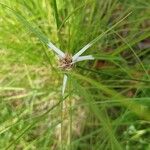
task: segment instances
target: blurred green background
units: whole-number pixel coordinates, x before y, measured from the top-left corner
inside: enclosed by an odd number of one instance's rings
[[[150,144],[149,111],[150,103],[150,20],[150,2],[147,0],[65,0],[0,0],[0,149],[31,150],[150,150]],[[104,35],[85,52],[95,57],[95,61],[86,61],[78,63],[74,69],[68,73],[70,77],[64,99],[62,98],[61,93],[63,73],[58,67],[58,61],[54,53],[41,40],[44,36],[65,52],[74,54],[99,35]],[[123,18],[130,13],[128,17],[120,21]],[[115,28],[110,28],[115,24]],[[106,34],[103,34],[110,29]]]

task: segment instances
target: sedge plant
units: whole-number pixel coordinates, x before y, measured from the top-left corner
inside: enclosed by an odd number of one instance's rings
[[[147,0],[140,1],[120,0],[69,0],[41,0],[0,0],[0,57],[0,106],[1,110],[0,129],[0,149],[39,149],[43,150],[50,149],[97,150],[110,149],[114,150],[135,149],[149,149],[149,92],[149,87],[150,83],[149,78],[149,55],[148,38],[150,35],[148,22],[149,16],[149,4]],[[62,74],[65,78],[62,86]],[[61,123],[63,127],[60,134]],[[64,112],[62,118],[60,112]],[[67,76],[69,81],[67,87]],[[59,106],[63,104],[63,108]]]

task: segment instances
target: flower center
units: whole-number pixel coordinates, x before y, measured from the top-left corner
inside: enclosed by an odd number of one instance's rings
[[[59,68],[61,68],[63,70],[71,70],[72,69],[74,65],[72,63],[72,56],[70,54],[66,53],[64,58],[60,59],[59,62]]]

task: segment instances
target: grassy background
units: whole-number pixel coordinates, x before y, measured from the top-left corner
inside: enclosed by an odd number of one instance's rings
[[[150,11],[149,13],[150,3],[146,0],[65,0],[0,0],[0,32],[0,131],[0,149],[35,150],[33,149],[46,150],[64,150],[105,150],[125,150],[146,150],[150,149],[149,133],[150,131],[149,127],[150,85],[150,57],[149,40],[150,32],[149,21]],[[66,93],[65,99],[62,99],[61,92],[63,72],[58,69],[57,64],[57,59],[54,55],[39,38],[46,37],[65,52],[76,53],[84,46],[118,22],[131,11],[132,13],[125,19],[93,45],[86,53],[95,56],[95,61],[87,61],[78,63],[74,70],[69,73],[70,78]],[[24,22],[17,18],[15,12],[1,4],[4,4],[25,17],[31,27],[35,28],[43,34],[41,35],[30,32],[26,22]]]

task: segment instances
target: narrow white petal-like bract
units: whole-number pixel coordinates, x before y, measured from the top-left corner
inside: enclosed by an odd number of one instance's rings
[[[63,96],[64,95],[66,87],[67,81],[68,78],[66,74],[65,73],[63,80],[62,95]]]
[[[76,61],[79,56],[83,54],[81,53],[84,53],[87,49],[91,47],[91,44],[88,44],[85,46],[71,58],[73,58],[73,61]]]
[[[94,60],[94,57],[92,55],[88,55],[86,56],[82,56],[78,57],[74,63],[81,61],[88,60]]]
[[[64,58],[65,56],[65,54],[58,48],[53,44],[50,42],[47,44],[49,48],[50,48],[57,54],[59,58]]]

